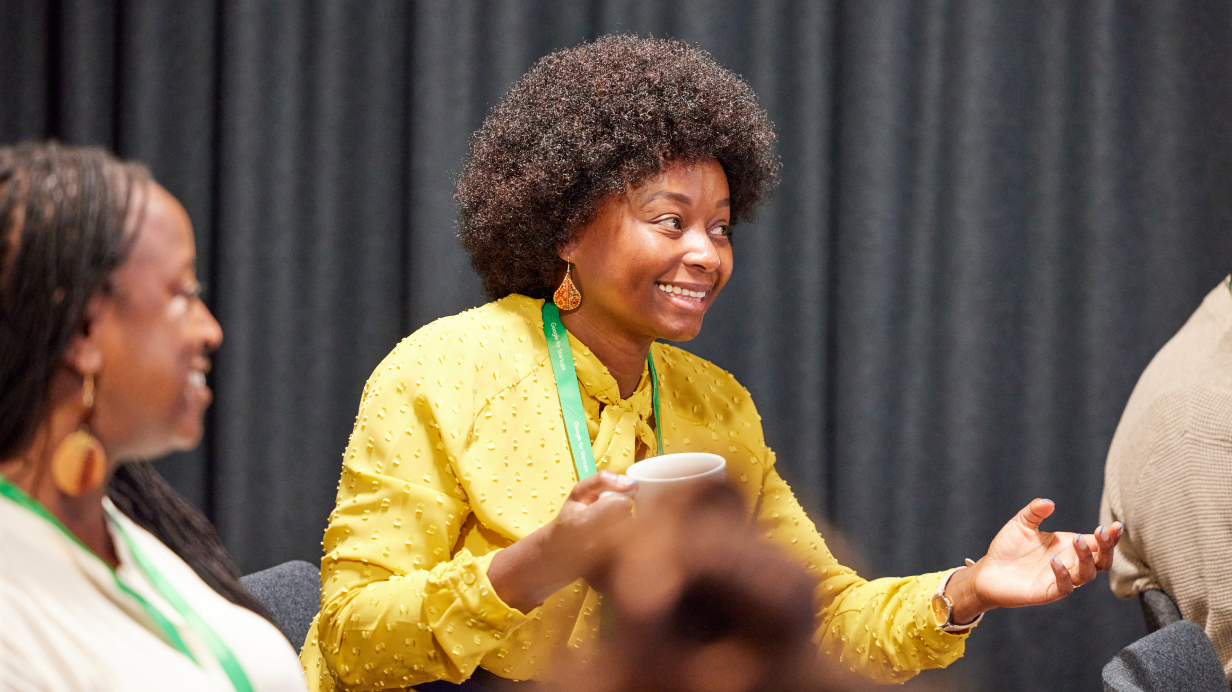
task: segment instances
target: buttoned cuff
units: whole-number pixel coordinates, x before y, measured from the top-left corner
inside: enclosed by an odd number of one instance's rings
[[[428,623],[445,655],[449,657],[463,680],[468,677],[486,654],[501,645],[509,633],[530,619],[526,615],[503,602],[496,593],[487,575],[490,563],[499,550],[475,559],[468,550],[462,549],[452,560],[440,564],[429,573],[425,588],[425,602]]]

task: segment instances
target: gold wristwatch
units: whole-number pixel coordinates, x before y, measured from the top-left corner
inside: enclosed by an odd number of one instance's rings
[[[960,633],[965,632],[977,626],[984,616],[983,612],[970,623],[959,625],[952,624],[953,612],[953,604],[945,594],[945,590],[952,575],[959,570],[966,567],[953,568],[944,575],[940,581],[931,601],[931,609],[938,629],[951,633]]]

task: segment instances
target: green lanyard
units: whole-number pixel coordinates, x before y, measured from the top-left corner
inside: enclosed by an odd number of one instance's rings
[[[545,300],[542,310],[544,330],[556,383],[567,435],[580,481],[594,474],[596,469],[577,377],[572,357],[567,332],[561,320],[557,306],[551,300]],[[663,450],[657,376],[652,355],[648,355],[648,366],[652,389],[652,398],[656,432],[658,455],[663,455]]]
[[[218,660],[237,692],[253,692],[253,688],[244,671],[230,649],[204,620],[192,608],[147,558],[119,521],[112,517],[112,522],[123,539],[138,566],[159,593],[205,641]],[[0,475],[0,495],[33,513],[53,525],[88,554],[97,558],[95,554],[42,505],[24,491]],[[156,608],[122,581],[111,567],[103,563],[111,573],[117,587],[137,602],[151,619],[156,623],[173,646],[196,664],[201,664],[188,648],[174,625]]]

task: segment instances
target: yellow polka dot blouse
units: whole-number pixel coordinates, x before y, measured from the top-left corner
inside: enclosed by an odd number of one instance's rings
[[[301,653],[312,689],[399,689],[438,679],[462,682],[479,666],[508,679],[542,678],[555,651],[591,646],[599,627],[599,595],[582,581],[570,585],[527,614],[512,609],[497,597],[485,574],[495,552],[550,522],[576,481],[542,326],[541,301],[516,295],[430,324],[400,343],[377,368],[365,388],[324,541],[322,608]],[[880,682],[902,682],[925,668],[944,666],[962,655],[965,636],[938,631],[928,606],[941,574],[865,581],[836,561],[774,467],[775,458],[764,442],[759,418],[748,392],[727,372],[678,348],[655,343],[653,353],[660,383],[664,452],[713,452],[728,459],[728,478],[742,494],[765,535],[800,560],[817,577],[817,640],[821,653]],[[617,383],[588,348],[569,335],[598,469],[620,472],[656,447],[648,372],[631,397],[621,401]]]

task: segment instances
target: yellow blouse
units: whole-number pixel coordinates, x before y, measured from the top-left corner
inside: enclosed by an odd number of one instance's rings
[[[395,689],[439,679],[462,682],[479,666],[507,679],[541,678],[555,650],[590,646],[599,631],[599,595],[580,579],[525,615],[501,602],[485,575],[494,553],[551,521],[576,480],[543,331],[540,300],[515,295],[425,326],[399,344],[377,368],[365,387],[324,541],[322,609],[307,638],[301,657],[313,690]],[[923,669],[948,665],[963,654],[965,637],[938,630],[928,605],[942,574],[866,581],[837,562],[777,471],[749,393],[727,372],[682,350],[656,342],[652,348],[660,384],[664,451],[716,452],[728,460],[728,476],[767,535],[817,575],[817,640],[821,653],[881,682],[903,682]],[[617,383],[589,349],[569,335],[598,468],[621,472],[655,445],[649,376],[646,372],[633,395],[621,401]]]

